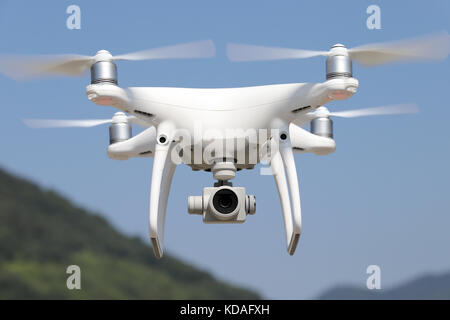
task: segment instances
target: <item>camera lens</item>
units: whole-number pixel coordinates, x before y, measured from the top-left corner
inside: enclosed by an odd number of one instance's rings
[[[219,198],[219,206],[222,208],[229,208],[232,204],[232,199],[230,195],[223,195],[223,196]]]
[[[213,200],[213,205],[214,207],[219,213],[224,214],[229,214],[231,213],[237,208],[238,204],[238,199],[236,195],[232,190],[228,189],[222,189],[217,191],[214,195]]]

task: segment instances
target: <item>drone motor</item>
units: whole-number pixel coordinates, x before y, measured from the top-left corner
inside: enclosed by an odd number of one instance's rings
[[[324,137],[333,139],[333,122],[330,117],[331,114],[327,108],[321,105],[314,113],[314,117],[311,121],[310,126],[310,132],[313,134]]]
[[[333,139],[333,121],[328,117],[319,117],[312,120],[310,126],[310,132],[316,135]]]
[[[352,78],[352,62],[347,52],[347,49],[341,44],[335,44],[330,51],[330,54],[326,60],[326,78],[327,80],[338,77],[343,77]]]
[[[128,119],[126,115],[122,112],[117,112],[114,116],[112,120],[112,122],[109,128],[110,140],[110,145],[118,142],[125,141],[131,138],[132,134],[132,131],[131,126],[128,122]]]
[[[117,68],[115,63],[114,63],[112,55],[106,50],[100,50],[94,57],[94,63],[90,66],[91,78],[91,84],[108,83],[118,85],[117,76]]]
[[[115,63],[111,61],[98,61],[91,66],[91,84],[108,83],[118,85],[117,76],[117,68]]]

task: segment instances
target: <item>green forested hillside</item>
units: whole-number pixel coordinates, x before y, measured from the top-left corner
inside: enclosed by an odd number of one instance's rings
[[[0,169],[0,299],[53,299],[185,299],[247,299],[260,298],[255,292],[234,287],[216,280],[209,274],[167,255],[161,260],[155,260],[151,247],[139,239],[127,237],[116,230],[103,218],[76,207],[67,200],[52,191],[46,191],[27,181],[13,176]],[[78,265],[81,269],[81,290],[68,290],[66,286],[66,268],[70,265]]]

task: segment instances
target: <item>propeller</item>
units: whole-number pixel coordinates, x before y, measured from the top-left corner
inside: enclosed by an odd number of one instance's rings
[[[77,55],[73,54],[32,56],[4,55],[0,55],[0,73],[15,79],[22,79],[30,77],[45,75],[55,75],[78,76],[82,74],[90,68],[92,64],[98,61],[104,61],[129,60],[133,61],[140,60],[173,59],[206,58],[215,56],[215,48],[214,43],[210,40],[192,42],[163,47],[155,48],[121,55],[113,56],[107,51],[101,50],[94,56]]]
[[[85,128],[98,126],[104,124],[111,123],[113,119],[94,119],[72,120],[48,119],[23,119],[24,124],[32,128],[62,128],[77,127],[81,127]]]
[[[307,114],[311,119],[325,117],[330,117],[352,118],[368,116],[390,115],[401,114],[411,114],[419,112],[419,107],[415,104],[396,104],[394,105],[389,105],[362,109],[358,109],[342,111],[330,112],[326,107],[322,106],[318,108],[313,112],[310,112]]]
[[[447,58],[450,52],[450,36],[446,31],[443,32],[405,40],[391,42],[368,44],[345,50],[352,60],[366,66],[374,66],[386,63],[405,61],[432,60],[443,60]],[[318,51],[259,46],[231,43],[227,45],[227,56],[232,61],[258,61],[309,58],[319,56],[329,56],[334,53],[333,49],[329,51]]]
[[[71,127],[82,128],[86,128],[93,127],[114,122],[125,122],[145,127],[149,127],[150,125],[145,123],[145,122],[134,116],[128,116],[121,112],[117,112],[112,119],[87,119],[73,120],[51,119],[23,119],[24,124],[32,128],[67,128]]]

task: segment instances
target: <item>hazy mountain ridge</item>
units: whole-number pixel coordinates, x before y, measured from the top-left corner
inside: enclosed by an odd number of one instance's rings
[[[0,299],[30,298],[89,299],[115,298],[122,299],[249,299],[260,298],[257,293],[231,286],[217,280],[209,274],[167,255],[161,260],[156,260],[153,255],[152,248],[139,239],[125,236],[116,230],[102,217],[75,206],[69,201],[52,191],[45,190],[24,179],[16,177],[0,169]],[[67,290],[66,285],[66,267],[73,264],[81,266],[81,290]]]
[[[404,299],[408,300],[429,299],[435,299],[446,300],[450,299],[450,271],[442,274],[429,274],[421,276],[409,281],[390,289],[371,290],[350,286],[338,286],[328,290],[319,296],[318,299],[332,300],[335,299],[356,299],[360,300],[373,299]]]

